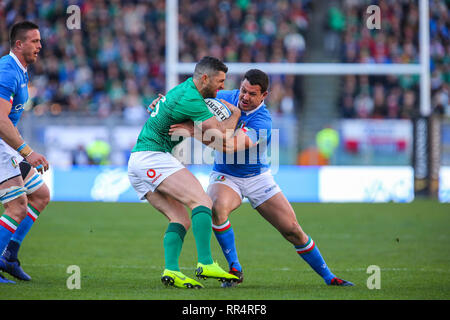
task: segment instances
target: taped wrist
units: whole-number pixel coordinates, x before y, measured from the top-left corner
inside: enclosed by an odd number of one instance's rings
[[[25,158],[30,155],[33,151],[26,143],[23,143],[18,149],[17,147],[17,152],[24,158]]]

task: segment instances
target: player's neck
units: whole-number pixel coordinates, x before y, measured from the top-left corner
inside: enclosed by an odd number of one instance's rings
[[[16,57],[23,67],[25,69],[27,68],[27,64],[22,54],[18,53],[16,50],[12,49],[11,50],[11,51]]]
[[[202,87],[199,81],[195,79],[193,79],[193,82],[195,86],[201,95],[203,96],[202,89]]]

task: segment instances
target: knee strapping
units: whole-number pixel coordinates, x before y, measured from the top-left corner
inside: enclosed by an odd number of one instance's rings
[[[37,173],[36,173],[33,175],[28,179],[24,182],[26,184],[24,186],[26,190],[26,194],[29,195],[38,189],[44,184],[44,180],[43,180],[41,175]]]
[[[0,190],[0,202],[3,204],[7,203],[21,196],[26,193],[26,188],[24,187],[17,186],[13,186],[8,188]]]

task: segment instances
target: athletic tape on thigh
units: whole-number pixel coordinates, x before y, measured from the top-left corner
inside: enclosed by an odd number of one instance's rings
[[[26,194],[26,191],[25,187],[14,186],[9,188],[0,190],[0,201],[3,205],[4,204],[17,198],[24,194]]]
[[[38,189],[44,184],[44,180],[43,180],[41,175],[37,173],[35,173],[35,174],[25,181],[25,187],[27,196],[28,195],[32,193]]]

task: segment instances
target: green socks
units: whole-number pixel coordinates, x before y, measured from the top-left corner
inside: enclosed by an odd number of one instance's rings
[[[204,206],[198,206],[192,210],[192,227],[195,240],[197,248],[198,258],[198,262],[205,264],[212,264],[213,262],[211,251],[212,222],[212,214],[211,209]]]
[[[209,208],[202,206],[198,206],[192,210],[192,227],[197,249],[198,257],[198,262],[205,264],[212,264],[213,262],[211,251],[212,221],[212,213]],[[164,246],[165,268],[166,269],[174,271],[180,271],[178,262],[186,233],[184,226],[178,223],[169,223],[168,227],[164,236],[163,244]]]
[[[169,270],[176,271],[180,271],[178,262],[181,251],[183,245],[184,239],[186,232],[184,226],[178,223],[169,223],[168,227],[164,236],[163,244],[164,246],[165,264],[165,268]]]

